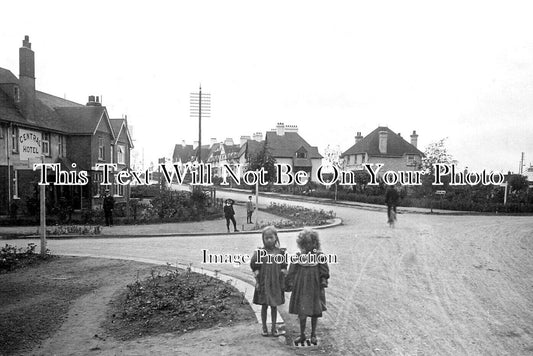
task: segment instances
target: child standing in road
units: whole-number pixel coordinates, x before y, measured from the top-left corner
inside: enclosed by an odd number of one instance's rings
[[[304,229],[299,235],[297,239],[297,244],[301,252],[299,253],[297,263],[291,263],[286,283],[286,290],[292,292],[289,307],[289,313],[298,315],[300,322],[300,337],[294,341],[296,347],[300,344],[303,346],[306,340],[305,331],[307,317],[311,317],[311,336],[310,343],[317,346],[316,330],[318,317],[322,317],[322,312],[326,310],[325,288],[327,287],[329,276],[329,268],[327,263],[317,263],[322,259],[316,258],[321,254],[319,237],[317,232],[311,229]]]
[[[270,305],[271,311],[271,321],[272,319],[271,332],[271,336],[280,336],[276,328],[277,314],[277,306],[285,303],[284,288],[284,279],[287,272],[287,265],[285,261],[279,263],[280,258],[279,255],[284,256],[285,250],[280,247],[277,231],[273,226],[267,226],[262,232],[263,247],[255,250],[250,264],[256,280],[256,284],[253,299],[254,304],[262,305],[261,313],[262,327],[262,336],[268,336],[267,319],[267,310]],[[275,259],[274,256],[278,256],[279,260]]]

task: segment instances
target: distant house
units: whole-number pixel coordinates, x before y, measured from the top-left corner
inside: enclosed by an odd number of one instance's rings
[[[308,173],[312,181],[316,181],[316,172],[321,165],[323,156],[319,152],[317,146],[312,146],[298,134],[298,127],[293,125],[284,125],[284,123],[278,123],[275,129],[266,133],[265,142],[267,148],[278,164],[287,164],[291,167],[292,172],[299,171],[304,171]]]
[[[239,151],[237,155],[238,161],[242,168],[242,170],[244,173],[247,169],[250,159],[262,149],[264,145],[263,135],[260,131],[253,134],[253,138],[251,139],[247,136],[241,136],[241,146]]]
[[[34,55],[27,35],[19,52],[19,79],[8,70],[0,68],[0,182],[0,214],[6,214],[15,203],[19,212],[32,209],[28,204],[37,196],[39,175],[39,171],[33,171],[33,163],[60,163],[62,170],[71,172],[83,170],[88,172],[89,183],[85,185],[61,185],[53,184],[47,187],[47,203],[53,206],[63,199],[74,209],[91,208],[100,204],[100,193],[107,187],[100,185],[103,173],[95,168],[97,163],[117,163],[119,169],[128,169],[130,162],[130,151],[133,147],[125,118],[110,120],[107,110],[99,101],[98,97],[90,96],[86,106],[45,93],[36,90]],[[109,187],[118,201],[129,197],[129,190],[113,185]],[[49,171],[49,181],[55,183],[55,172]]]
[[[340,157],[345,160],[345,170],[359,170],[363,169],[363,164],[368,163],[381,163],[385,166],[381,167],[380,174],[388,170],[399,171],[417,170],[422,158],[424,155],[417,147],[418,136],[414,130],[410,137],[411,141],[410,143],[387,127],[378,127],[364,138],[359,131],[355,137],[355,144],[345,151]]]

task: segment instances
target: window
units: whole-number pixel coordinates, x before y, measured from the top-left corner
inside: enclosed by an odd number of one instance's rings
[[[110,163],[114,163],[115,155],[115,149],[114,145],[111,145],[110,148]]]
[[[14,171],[13,186],[13,198],[15,199],[19,199],[18,196],[18,170],[15,169]]]
[[[65,145],[64,136],[60,135],[58,135],[58,153],[59,157],[64,157],[65,155]]]
[[[13,127],[12,130],[12,140],[11,144],[13,154],[14,153],[18,153],[19,148],[18,143],[18,135],[19,137],[18,127]]]
[[[43,132],[42,137],[42,154],[45,156],[50,156],[50,133],[46,132]]]
[[[296,154],[296,158],[306,158],[306,153],[304,152],[297,152]]]
[[[13,90],[14,100],[15,103],[19,103],[20,101],[20,91],[18,86],[14,86]]]
[[[0,125],[0,139],[3,139],[4,137],[4,126]]]
[[[415,156],[413,155],[407,155],[407,165],[409,165],[410,166],[415,164]]]
[[[123,145],[118,145],[117,148],[117,160],[119,164],[125,164],[125,146]]]
[[[102,137],[98,137],[98,159],[101,160],[105,160],[105,153],[104,142],[104,138]]]
[[[358,154],[356,157],[356,164],[358,164],[359,165],[363,163],[363,154]]]
[[[124,196],[124,185],[117,184],[119,185],[115,186],[117,187],[117,195],[122,196]]]

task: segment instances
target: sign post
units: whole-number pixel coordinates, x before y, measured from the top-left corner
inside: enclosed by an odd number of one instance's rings
[[[40,232],[41,248],[40,252],[43,257],[46,255],[46,213],[45,208],[46,210],[45,199],[45,185],[40,185]]]
[[[255,221],[255,226],[258,226],[258,215],[259,211],[258,206],[259,186],[259,178],[258,180],[259,175],[259,171],[257,171],[257,173],[256,178],[257,176],[256,183],[256,197],[255,197],[256,202],[255,207],[256,211],[255,216],[256,216]]]

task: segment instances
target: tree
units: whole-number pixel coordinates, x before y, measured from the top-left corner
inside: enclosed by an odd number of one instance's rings
[[[511,174],[508,179],[508,183],[510,188],[510,192],[513,193],[518,192],[523,190],[527,190],[528,185],[528,181],[527,177],[519,174]]]
[[[429,144],[426,148],[424,152],[424,156],[421,161],[420,168],[422,170],[428,174],[433,175],[433,165],[438,163],[445,164],[450,164],[454,163],[452,155],[448,153],[447,149],[445,146],[445,142],[448,138],[443,138],[436,142]]]
[[[270,183],[274,182],[276,179],[276,167],[275,169],[276,159],[272,155],[267,145],[266,140],[263,147],[249,158],[248,167],[248,171],[257,171],[263,168],[266,172],[265,176],[265,180]]]
[[[420,192],[424,195],[433,194],[434,190],[439,190],[443,188],[443,186],[433,186],[434,164],[451,164],[455,162],[451,154],[449,154],[445,145],[446,137],[436,142],[429,144],[424,151],[424,155],[418,168],[425,173],[422,177],[422,187],[417,189]],[[445,187],[447,187],[450,180],[448,175],[442,178]]]

